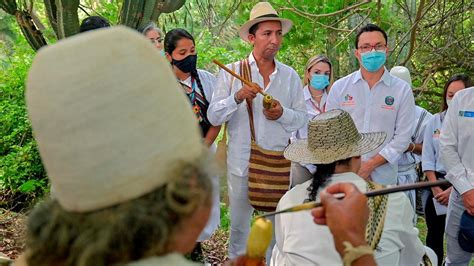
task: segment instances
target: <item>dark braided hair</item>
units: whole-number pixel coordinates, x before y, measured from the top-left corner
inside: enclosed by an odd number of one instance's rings
[[[177,28],[170,31],[165,35],[164,44],[164,50],[171,56],[172,53],[176,48],[178,41],[184,38],[191,40],[195,45],[195,41],[192,35],[184,29],[178,28]],[[198,86],[205,100],[208,102],[206,95],[199,77],[197,69],[193,69],[190,74],[191,74],[191,77],[195,79]]]
[[[309,186],[307,190],[309,191],[309,201],[315,201],[319,188],[323,187],[334,173],[335,171],[336,165],[341,164],[348,164],[352,158],[353,157],[338,161],[328,164],[316,164],[317,169],[313,176],[311,185]]]

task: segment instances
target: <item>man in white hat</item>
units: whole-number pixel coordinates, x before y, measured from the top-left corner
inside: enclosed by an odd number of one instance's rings
[[[360,132],[383,131],[387,133],[387,139],[379,148],[367,154],[362,156],[362,164],[358,174],[362,177],[383,184],[396,184],[398,178],[397,171],[398,161],[400,157],[408,148],[413,131],[413,125],[415,110],[414,97],[411,89],[405,81],[391,75],[385,67],[386,58],[389,52],[387,35],[383,29],[373,24],[368,24],[359,29],[355,42],[355,53],[360,65],[360,69],[336,81],[332,87],[328,96],[326,110],[341,109],[349,112]]]
[[[227,157],[229,198],[231,217],[231,227],[229,249],[229,255],[231,259],[245,253],[245,246],[249,231],[251,215],[254,209],[249,203],[248,190],[248,180],[249,158],[251,151],[251,135],[248,104],[253,102],[252,107],[255,138],[255,143],[264,149],[282,152],[288,144],[291,133],[302,127],[306,120],[306,110],[300,78],[294,69],[277,61],[275,57],[280,48],[284,35],[291,29],[292,21],[278,17],[277,13],[268,2],[260,2],[253,7],[250,13],[250,20],[243,25],[239,32],[240,37],[252,45],[253,49],[247,59],[248,64],[244,65],[239,62],[228,65],[229,68],[238,70],[242,67],[250,67],[250,80],[276,99],[270,109],[264,109],[262,105],[263,96],[259,94],[257,88],[243,85],[237,80],[232,79],[228,73],[221,71],[218,76],[218,80],[208,112],[209,121],[214,125],[227,124],[229,140]],[[268,259],[271,252],[267,252]]]
[[[181,91],[168,63],[149,42],[138,33],[125,27],[115,27],[85,33],[62,40],[39,51],[29,72],[26,95],[27,108],[41,157],[52,185],[55,189],[54,198],[44,201],[31,212],[28,222],[25,256],[17,265],[122,265],[134,262],[134,265],[192,265],[182,256],[192,250],[197,238],[207,222],[211,208],[211,184],[206,169],[209,165],[197,123],[185,95]]]
[[[422,107],[415,105],[415,120],[413,121],[414,129],[413,133],[411,137],[411,141],[406,151],[403,153],[398,161],[398,184],[408,184],[417,182],[418,176],[416,167],[421,161],[421,156],[423,145],[424,134],[426,126],[433,115]],[[390,74],[403,80],[412,88],[412,82],[410,72],[405,66],[395,66],[390,70]],[[414,189],[406,192],[412,206],[416,211],[416,193]],[[416,215],[414,218],[414,224],[416,224]]]

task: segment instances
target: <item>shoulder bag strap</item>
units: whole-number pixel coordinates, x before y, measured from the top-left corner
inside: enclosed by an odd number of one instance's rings
[[[414,133],[411,138],[412,142],[414,142],[415,141],[421,127],[423,121],[427,114],[427,111],[425,110],[423,110],[422,114],[421,114],[419,119]]]
[[[251,134],[251,138],[252,142],[255,142],[256,140],[254,123],[252,105],[253,104],[252,100],[246,99],[247,106],[247,110],[249,115],[249,122]],[[250,66],[248,60],[248,58],[241,60],[240,69],[240,71],[243,78],[249,81],[252,81]],[[243,82],[242,85],[244,85]]]

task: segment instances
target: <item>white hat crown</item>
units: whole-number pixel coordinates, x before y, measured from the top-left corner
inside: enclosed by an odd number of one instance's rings
[[[407,67],[401,66],[395,66],[390,70],[390,74],[399,78],[403,80],[409,84],[411,88],[412,85],[412,82],[410,72]]]
[[[170,172],[170,165],[177,161],[192,161],[202,155],[202,142],[197,123],[188,101],[177,83],[169,64],[143,36],[133,30],[121,26],[82,33],[41,49],[34,60],[28,76],[26,96],[28,111],[39,150],[57,199],[63,208],[69,211],[84,212],[114,205],[146,194],[176,178]]]

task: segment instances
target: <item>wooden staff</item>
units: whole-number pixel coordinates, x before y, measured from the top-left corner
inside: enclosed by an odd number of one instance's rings
[[[264,92],[262,88],[261,88],[256,84],[247,80],[236,73],[230,69],[220,62],[214,59],[213,63],[217,64],[218,66],[230,74],[241,81],[245,84],[250,87],[256,88],[260,94],[264,95],[263,104],[264,108],[267,109],[271,108],[272,106],[273,101],[273,97],[270,95]]]
[[[375,190],[369,191],[364,193],[367,197],[371,197],[410,190],[417,189],[433,187],[446,185],[451,184],[446,180],[439,180],[435,181],[419,182],[418,183],[396,186]],[[309,202],[298,205],[282,210],[274,212],[270,212],[259,216],[256,219],[265,217],[272,216],[283,213],[295,212],[305,210],[307,210],[322,206],[321,202],[312,201],[314,202]],[[344,194],[335,194],[334,196],[338,199],[344,198]]]

